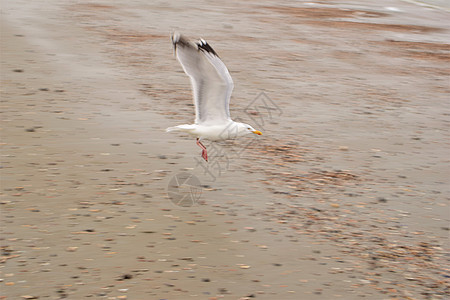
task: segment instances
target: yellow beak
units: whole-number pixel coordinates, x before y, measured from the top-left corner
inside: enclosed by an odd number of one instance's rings
[[[262,135],[262,133],[260,131],[256,130],[254,131],[253,132],[253,133],[258,135]]]

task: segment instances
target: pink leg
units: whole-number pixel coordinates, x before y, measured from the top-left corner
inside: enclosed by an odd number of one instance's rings
[[[204,161],[208,161],[207,155],[207,151],[205,146],[201,143],[199,138],[197,138],[197,145],[201,147],[199,148],[202,148],[202,157],[206,160]]]

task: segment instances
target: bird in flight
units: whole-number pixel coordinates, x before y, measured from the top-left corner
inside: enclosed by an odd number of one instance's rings
[[[205,139],[214,141],[221,140],[234,139],[251,133],[261,135],[263,134],[248,124],[233,121],[230,116],[229,107],[230,98],[233,88],[233,82],[227,68],[213,49],[207,42],[202,39],[195,43],[188,40],[182,35],[175,32],[172,36],[172,41],[176,56],[184,71],[190,78],[193,91],[195,110],[195,124],[185,124],[167,128],[166,132],[177,131],[186,132],[196,138],[197,144],[202,150],[202,157],[208,162],[207,150],[201,141]]]

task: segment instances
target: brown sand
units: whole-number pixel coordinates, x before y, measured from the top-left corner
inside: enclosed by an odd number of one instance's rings
[[[1,206],[3,230],[1,238],[1,299],[404,299],[442,299],[448,296],[448,250],[449,214],[448,200],[449,82],[449,12],[396,1],[321,1],[312,6],[301,2],[243,1],[205,4],[188,2],[108,1],[10,1],[2,3],[1,46],[2,153]],[[232,143],[207,144],[212,149],[224,151],[224,155],[212,152],[209,166],[199,160],[201,151],[190,137],[163,132],[166,127],[193,121],[189,81],[173,56],[169,36],[172,30],[206,38],[228,65],[236,85],[232,100],[232,115],[253,124],[260,123],[264,136]],[[196,174],[204,190],[199,200],[191,207],[175,206],[167,196],[168,182],[182,171]],[[262,90],[272,101],[273,115],[253,106],[246,108]]]

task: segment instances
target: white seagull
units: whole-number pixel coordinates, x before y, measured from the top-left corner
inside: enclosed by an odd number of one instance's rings
[[[202,156],[207,162],[208,160],[206,147],[201,143],[201,139],[208,139],[213,141],[231,139],[246,135],[250,133],[261,135],[262,133],[251,126],[247,124],[233,121],[230,117],[229,106],[230,99],[233,88],[233,82],[227,68],[217,54],[207,42],[202,39],[196,43],[191,42],[177,32],[172,35],[172,41],[176,56],[182,66],[184,71],[190,78],[193,91],[196,117],[194,124],[185,124],[167,128],[166,132],[175,131],[182,131],[196,137],[197,143],[202,149]]]

